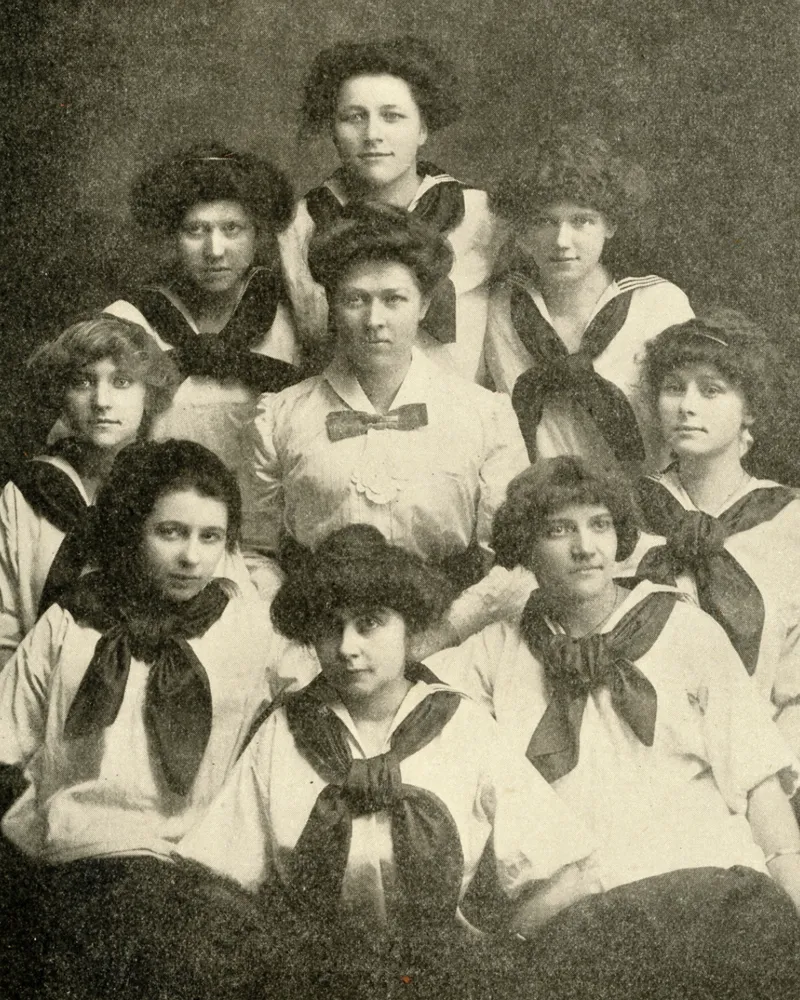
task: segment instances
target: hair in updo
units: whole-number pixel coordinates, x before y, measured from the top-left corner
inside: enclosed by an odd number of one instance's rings
[[[147,168],[133,182],[130,201],[132,217],[143,229],[164,234],[177,233],[186,213],[196,204],[226,200],[238,202],[250,215],[257,229],[279,232],[287,227],[293,216],[294,202],[292,187],[284,173],[268,161],[248,153],[237,153],[219,144],[197,145],[179,151]]]
[[[641,209],[647,200],[649,191],[643,170],[612,151],[610,145],[599,136],[579,126],[563,125],[552,129],[542,137],[526,157],[524,173],[505,177],[490,194],[490,204],[494,211],[513,225],[523,226],[549,205],[564,202],[570,202],[602,213],[611,224],[618,225],[624,223]]]
[[[402,79],[408,84],[427,129],[433,133],[457,120],[462,111],[457,95],[458,84],[452,63],[433,47],[417,37],[408,35],[366,42],[350,42],[338,43],[321,51],[316,58],[306,79],[301,114],[301,135],[314,135],[333,124],[340,87],[348,80],[358,76],[388,74]]]
[[[85,368],[101,360],[110,359],[120,371],[144,385],[146,390],[143,419],[140,434],[145,433],[155,417],[169,406],[182,378],[175,365],[140,325],[109,314],[103,315],[73,324],[53,340],[41,345],[28,360],[28,381],[41,406],[62,411],[66,392]]]
[[[493,525],[492,544],[498,564],[509,569],[528,563],[534,542],[543,535],[548,517],[573,504],[606,506],[611,514],[617,536],[617,561],[623,561],[631,555],[638,541],[641,519],[632,488],[624,477],[591,467],[582,459],[575,456],[562,456],[540,460],[516,476],[508,486],[505,500],[496,513]]]
[[[241,528],[241,497],[236,478],[217,455],[198,443],[181,439],[170,439],[160,442],[139,442],[122,449],[116,458],[108,478],[99,491],[94,513],[94,561],[109,578],[135,582],[140,565],[139,556],[145,522],[160,498],[171,492],[193,490],[204,497],[220,501],[227,509],[226,549],[233,552],[239,540]]]
[[[347,208],[344,219],[335,226],[316,233],[312,238],[309,250],[309,266],[313,279],[324,287],[330,301],[339,284],[353,266],[368,261],[400,263],[414,274],[421,293],[429,295],[440,281],[446,277],[453,265],[453,250],[444,237],[403,209],[388,206],[356,202]]]
[[[643,381],[651,406],[656,408],[664,379],[672,372],[687,365],[706,364],[714,367],[733,386],[741,392],[756,426],[776,408],[780,409],[780,397],[785,390],[781,375],[782,367],[779,354],[763,329],[735,309],[718,308],[683,323],[669,327],[647,344],[643,367]]]
[[[289,639],[309,645],[314,643],[327,624],[344,608],[356,613],[388,607],[403,618],[407,631],[412,634],[419,633],[432,624],[447,610],[454,596],[452,584],[442,573],[429,567],[416,555],[387,542],[376,527],[365,524],[353,524],[336,531],[326,538],[314,552],[293,562],[286,579],[273,600],[270,613],[275,628]]]

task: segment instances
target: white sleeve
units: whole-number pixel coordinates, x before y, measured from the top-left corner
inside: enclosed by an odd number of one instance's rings
[[[490,715],[494,715],[493,699],[495,675],[498,667],[503,645],[503,626],[494,625],[470,637],[458,646],[443,650],[426,658],[425,663],[439,680],[467,694],[486,709]]]
[[[58,660],[67,624],[71,620],[69,614],[57,605],[52,605],[18,646],[15,654],[0,673],[0,762],[11,764],[25,764],[43,743],[44,739],[51,676]]]
[[[534,573],[519,565],[510,571],[496,564],[484,578],[461,594],[453,603],[445,617],[448,623],[462,642],[470,636],[496,621],[517,621],[531,593],[537,587]]]
[[[479,472],[479,495],[475,533],[478,544],[492,561],[494,554],[490,545],[492,526],[497,510],[504,500],[509,482],[530,465],[528,455],[510,399],[501,393],[492,393],[492,409],[486,430],[487,444],[483,462]]]
[[[324,289],[313,280],[308,265],[308,251],[310,240],[315,228],[307,209],[304,198],[297,205],[294,218],[289,227],[277,236],[285,286],[291,303],[295,328],[305,350],[313,358],[328,337],[328,306]]]
[[[0,495],[0,669],[4,666],[13,655],[22,638],[20,580],[20,574],[18,552],[18,508],[21,497],[16,487],[11,483],[7,483]]]
[[[255,891],[269,879],[272,869],[272,839],[269,822],[269,795],[268,780],[276,720],[273,715],[262,727],[255,739],[245,751],[200,822],[189,831],[177,847],[176,854],[199,862],[219,873],[233,879],[250,891]]]

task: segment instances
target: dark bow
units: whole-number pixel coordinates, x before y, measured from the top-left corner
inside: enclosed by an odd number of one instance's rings
[[[525,289],[515,284],[511,290],[511,317],[514,328],[533,360],[532,367],[518,378],[512,393],[512,401],[532,461],[536,460],[536,434],[546,402],[553,395],[564,393],[588,412],[620,462],[642,461],[645,453],[635,416],[628,400],[619,388],[595,372],[593,362],[608,346],[625,323],[634,291],[618,294],[598,312],[585,332],[579,350],[571,355],[559,336],[543,317]]]
[[[464,184],[453,179],[436,184],[425,192],[411,211],[412,215],[443,235],[453,231],[463,221],[465,214]],[[435,290],[421,326],[432,337],[441,343],[452,343],[456,341],[456,292],[452,282],[449,278],[442,281]],[[347,216],[348,207],[340,202],[327,185],[321,185],[306,194],[306,206],[317,230],[325,230]],[[442,176],[445,172],[429,162],[421,161],[417,164],[418,172],[424,176]]]
[[[666,537],[666,544],[655,547],[646,553],[637,570],[637,574],[659,583],[673,584],[678,574],[688,572],[694,576],[700,606],[723,627],[750,675],[754,673],[757,665],[765,616],[763,599],[757,586],[741,565],[723,546],[727,538],[773,518],[796,497],[788,487],[766,487],[751,491],[717,518],[700,511],[687,511],[664,485],[645,477],[638,484],[639,501],[648,530]]]
[[[48,521],[65,535],[49,569],[37,610],[38,617],[77,580],[90,558],[92,535],[92,510],[71,478],[53,463],[34,459],[15,469],[10,478],[36,515]],[[64,458],[72,464],[80,464],[81,447],[79,442],[68,438],[52,446],[50,453]]]
[[[373,414],[361,411],[347,410],[330,412],[326,418],[326,427],[329,440],[333,442],[365,434],[370,430],[390,430],[409,431],[428,425],[427,405],[423,403],[418,404],[406,404],[384,414]]]
[[[574,769],[579,759],[581,725],[588,697],[596,689],[607,687],[615,710],[645,747],[653,745],[657,708],[657,695],[654,687],[635,664],[653,645],[660,635],[674,607],[677,595],[664,592],[652,593],[624,616],[612,631],[578,638],[554,634],[547,624],[545,606],[540,592],[534,592],[527,604],[521,620],[522,635],[534,656],[542,662],[546,679],[551,690],[551,699],[528,745],[526,756],[548,782],[552,783]]]
[[[98,572],[83,577],[61,602],[78,622],[102,633],[67,714],[64,730],[65,739],[73,739],[95,735],[115,721],[123,700],[132,656],[150,665],[145,696],[144,721],[152,753],[160,763],[168,788],[181,796],[190,791],[210,737],[212,722],[212,701],[207,672],[186,640],[202,635],[221,617],[229,599],[217,581],[211,581],[197,596],[186,602],[160,602],[151,597],[137,598],[112,592]]]
[[[158,287],[147,287],[125,297],[137,308],[160,337],[172,347],[170,355],[184,377],[205,376],[219,380],[236,379],[255,392],[277,392],[301,380],[302,374],[296,367],[283,361],[253,352],[250,348],[259,342],[273,325],[279,304],[284,295],[283,281],[279,267],[256,267],[251,273],[239,303],[229,321],[218,334],[199,335],[191,328],[184,315]]]
[[[457,828],[445,805],[432,792],[403,783],[400,768],[403,759],[421,750],[441,732],[457,710],[462,695],[451,691],[433,691],[408,715],[392,734],[389,752],[366,760],[354,760],[348,745],[344,726],[324,701],[325,679],[319,678],[302,691],[286,697],[285,706],[288,723],[299,751],[328,783],[318,797],[290,860],[290,895],[296,907],[316,921],[336,920],[350,847],[353,817],[384,810],[389,814],[394,855],[402,889],[401,913],[393,914],[391,919],[415,928],[452,921],[457,908],[463,874],[463,855]]]

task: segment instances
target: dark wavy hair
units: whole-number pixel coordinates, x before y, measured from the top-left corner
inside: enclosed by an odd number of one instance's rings
[[[167,409],[182,379],[176,367],[148,333],[138,324],[107,314],[73,324],[53,340],[41,345],[27,361],[27,381],[41,405],[56,412],[62,410],[66,391],[85,367],[101,360],[111,359],[117,367],[134,379],[143,383],[146,389],[144,416],[139,435],[144,435],[157,415]]]
[[[303,560],[294,562],[285,581],[274,598],[270,613],[275,629],[288,638],[307,645],[313,644],[328,622],[344,607],[355,613],[387,607],[402,616],[409,634],[419,633],[433,623],[448,609],[455,591],[447,577],[426,565],[418,556],[387,542],[376,527],[365,524],[353,524],[334,532]]]
[[[414,36],[408,35],[373,41],[339,43],[321,51],[314,61],[304,84],[300,131],[301,136],[313,135],[332,125],[340,88],[347,80],[357,76],[387,74],[403,79],[411,90],[424,122],[431,133],[456,121],[462,112],[458,96],[458,83],[452,63],[428,43]]]
[[[291,184],[283,172],[267,160],[248,153],[237,153],[217,143],[182,149],[146,168],[135,180],[132,186],[130,200],[131,213],[136,223],[145,230],[166,235],[177,232],[187,211],[198,203],[226,200],[239,202],[251,216],[258,231],[280,232],[287,227],[293,216],[294,200]]]
[[[449,272],[453,264],[453,251],[446,239],[403,209],[390,206],[356,202],[348,206],[344,219],[335,226],[315,233],[311,240],[309,251],[309,266],[313,279],[324,287],[330,301],[339,283],[354,265],[369,261],[394,262],[404,265],[413,273],[422,293],[427,296]]]
[[[717,308],[683,323],[669,327],[647,344],[643,367],[643,382],[651,407],[656,408],[664,379],[673,371],[686,365],[707,364],[717,369],[723,377],[742,393],[754,422],[751,430],[758,434],[765,419],[780,410],[787,397],[780,355],[765,331],[739,311],[726,308]]]
[[[648,199],[648,186],[642,169],[613,152],[609,144],[598,135],[574,125],[562,125],[545,133],[526,158],[525,172],[504,177],[490,194],[490,205],[497,214],[514,225],[523,226],[549,205],[560,202],[570,202],[601,212],[612,224],[619,225],[636,215]]]
[[[624,477],[591,467],[582,459],[575,456],[561,456],[550,459],[542,459],[515,477],[508,486],[505,500],[496,513],[493,525],[492,544],[498,564],[510,569],[518,565],[527,565],[534,542],[544,533],[547,519],[571,504],[606,506],[611,514],[617,536],[617,562],[627,559],[635,548],[639,535],[641,518],[632,488]]]
[[[93,531],[93,560],[109,579],[136,582],[141,563],[139,556],[144,524],[159,499],[170,492],[193,489],[202,496],[223,502],[228,514],[226,545],[229,552],[234,550],[240,538],[242,513],[241,495],[235,476],[215,454],[200,444],[186,440],[169,439],[161,442],[137,442],[122,449],[115,460],[108,478],[99,491],[95,507]]]

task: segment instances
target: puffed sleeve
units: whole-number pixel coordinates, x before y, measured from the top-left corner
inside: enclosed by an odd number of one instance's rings
[[[457,646],[436,653],[426,658],[425,663],[439,680],[467,694],[494,716],[493,697],[495,678],[502,654],[503,636],[502,625],[493,625],[473,635]]]
[[[14,655],[0,674],[0,763],[24,765],[42,745],[44,740],[51,677],[58,661],[65,634],[71,619],[70,614],[57,605],[52,605],[23,640]]]
[[[248,432],[251,461],[244,463],[242,493],[246,499],[242,527],[242,552],[252,580],[262,597],[271,598],[283,578],[277,563],[284,513],[284,494],[282,480],[282,465],[276,438],[277,424],[283,405],[282,394],[264,394],[259,399],[255,418]]]
[[[0,668],[5,665],[13,655],[22,638],[21,611],[21,599],[19,583],[18,533],[18,514],[21,497],[17,488],[11,483],[7,483],[0,495]]]
[[[175,853],[179,856],[194,860],[223,875],[235,880],[247,890],[254,891],[267,883],[273,873],[273,845],[269,817],[269,780],[276,728],[276,718],[274,714],[266,721],[253,741],[245,751],[201,821],[182,839]]]
[[[293,221],[287,229],[278,235],[278,242],[283,275],[288,296],[291,303],[295,327],[309,362],[313,365],[314,359],[324,350],[328,335],[328,307],[325,292],[312,278],[308,264],[308,247],[315,228],[303,198],[298,204]]]
[[[511,289],[508,284],[498,282],[492,289],[488,304],[487,327],[485,343],[485,355],[487,367],[494,385],[497,390],[511,396],[517,378],[532,365],[533,359],[522,343],[512,323],[510,303]]]
[[[679,611],[687,621],[680,629],[679,648],[674,650],[676,662],[682,663],[694,661],[698,666],[699,681],[693,694],[701,712],[705,759],[710,766],[721,793],[732,813],[746,814],[749,792],[767,779],[777,774],[788,796],[797,789],[800,766],[772,719],[771,708],[744,669],[724,630],[711,618],[698,609],[682,604]],[[698,657],[697,650],[702,650],[702,657]]]
[[[505,743],[495,722],[476,709],[472,728],[473,740],[482,742],[485,764],[480,793],[481,806],[492,823],[494,851],[500,886],[509,898],[516,899],[533,884],[548,880],[565,867],[588,859],[595,848],[594,842],[580,817],[572,812],[530,763]]]

